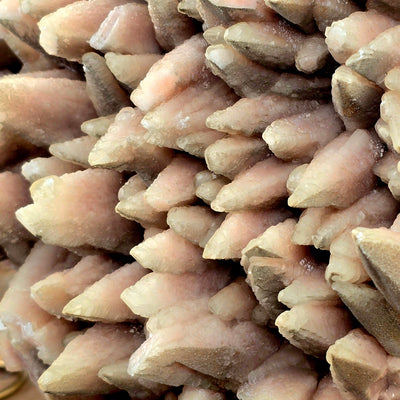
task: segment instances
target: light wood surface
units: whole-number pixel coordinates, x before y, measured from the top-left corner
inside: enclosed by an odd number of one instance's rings
[[[26,378],[25,382],[21,388],[14,394],[6,399],[13,400],[45,400],[45,398],[36,386],[27,378]],[[0,371],[0,390],[11,384],[15,379],[15,375],[7,373],[4,371]]]

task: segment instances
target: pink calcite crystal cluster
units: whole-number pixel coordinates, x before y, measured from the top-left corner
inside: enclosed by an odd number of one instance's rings
[[[400,168],[400,3],[386,0],[0,0],[0,355],[9,373],[25,370],[49,400],[235,400],[400,400]]]

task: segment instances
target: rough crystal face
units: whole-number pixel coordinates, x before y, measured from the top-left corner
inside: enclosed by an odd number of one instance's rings
[[[55,176],[50,176],[35,182],[31,187],[31,193],[34,203],[19,209],[17,218],[35,235],[45,242],[51,244],[59,245],[84,252],[93,249],[104,249],[110,251],[117,251],[128,252],[131,245],[139,239],[140,233],[135,225],[123,219],[114,212],[114,208],[117,202],[117,194],[121,181],[121,177],[116,171],[88,169],[59,177]]]

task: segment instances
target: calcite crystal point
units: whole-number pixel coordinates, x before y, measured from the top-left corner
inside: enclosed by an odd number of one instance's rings
[[[28,230],[42,239],[46,243],[59,245],[79,251],[86,252],[92,249],[103,249],[109,251],[121,251],[126,254],[132,245],[140,239],[140,232],[138,227],[115,214],[114,209],[117,199],[117,192],[121,183],[121,176],[113,171],[99,169],[95,170],[88,169],[59,177],[55,176],[50,176],[35,182],[31,187],[31,193],[34,203],[20,209],[17,213],[17,217]]]

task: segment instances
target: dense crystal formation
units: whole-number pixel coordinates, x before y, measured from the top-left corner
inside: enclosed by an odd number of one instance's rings
[[[47,399],[84,400],[379,400],[400,399],[400,134],[400,6],[396,0],[0,0],[0,355],[9,371],[26,370]]]

